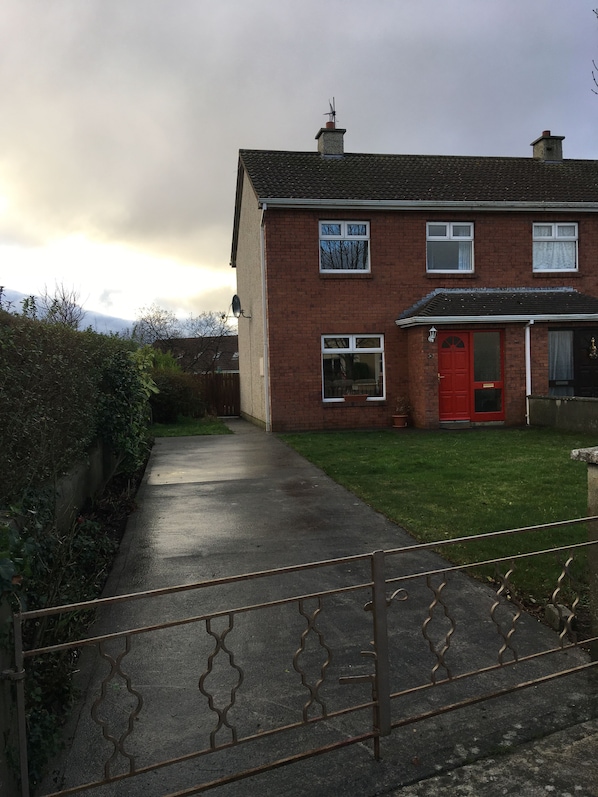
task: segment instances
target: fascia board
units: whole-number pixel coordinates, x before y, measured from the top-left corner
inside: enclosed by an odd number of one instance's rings
[[[450,325],[483,323],[487,324],[514,323],[566,322],[585,321],[598,322],[598,313],[591,314],[564,314],[560,315],[550,314],[525,315],[475,316],[416,316],[404,319],[397,319],[394,323],[400,328],[406,328],[427,325]]]
[[[234,212],[230,262],[231,268],[236,268],[236,261],[238,244],[239,224],[240,220],[241,204],[245,171],[244,166],[239,158],[237,173],[237,177]]]
[[[472,201],[393,200],[324,199],[293,198],[271,197],[259,197],[259,204],[273,207],[307,209],[313,208],[336,209],[393,210],[455,210],[474,211],[479,210],[512,211],[516,210],[534,212],[561,211],[573,211],[598,212],[598,202],[542,202]]]

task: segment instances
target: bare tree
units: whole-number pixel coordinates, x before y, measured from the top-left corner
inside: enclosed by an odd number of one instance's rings
[[[200,372],[217,370],[223,349],[223,339],[235,334],[235,330],[230,326],[226,313],[210,311],[190,316],[186,319],[180,320],[171,312],[154,304],[149,307],[142,308],[138,313],[131,335],[132,339],[143,345],[152,345],[165,352],[171,351],[183,369],[190,372]]]
[[[226,313],[204,312],[196,316],[191,315],[184,323],[186,337],[193,339],[192,357],[183,358],[181,363],[186,370],[195,371],[199,370],[212,372],[217,370],[220,364],[219,360],[224,348],[223,340],[236,333],[229,324]]]
[[[53,293],[49,293],[46,286],[37,303],[38,318],[49,323],[65,325],[75,330],[79,329],[86,315],[85,311],[79,302],[79,294],[74,288],[68,289],[62,284],[56,284]]]
[[[196,316],[191,315],[183,323],[184,337],[207,337],[218,338],[235,334],[235,332],[229,324],[226,313],[211,312],[204,312]]]
[[[225,313],[211,312],[204,312],[197,315],[190,315],[186,320],[179,320],[172,311],[161,308],[156,304],[139,309],[132,331],[131,337],[140,343],[150,345],[157,341],[166,341],[183,338],[220,338],[224,336],[235,334],[229,323]]]
[[[157,341],[164,341],[182,337],[182,329],[178,320],[175,315],[171,311],[160,308],[156,303],[150,306],[141,308],[138,312],[131,334],[132,339],[141,344],[150,345]]]
[[[41,296],[30,295],[21,300],[21,315],[30,319],[42,321],[46,323],[63,325],[75,330],[79,329],[86,314],[79,302],[79,293],[73,289],[67,289],[63,284],[55,286],[54,294],[49,293],[46,286]]]

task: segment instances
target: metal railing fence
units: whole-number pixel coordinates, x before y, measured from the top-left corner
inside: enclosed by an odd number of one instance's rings
[[[185,773],[171,797],[184,797],[371,739],[375,758],[381,756],[380,739],[401,727],[596,667],[586,650],[597,639],[594,628],[581,641],[576,629],[586,597],[584,583],[585,554],[594,541],[560,544],[566,530],[598,519],[590,517],[268,570],[14,614],[15,667],[4,676],[13,679],[19,723],[23,797],[28,797],[25,683],[31,663],[48,656],[77,655],[86,662],[86,738],[92,746],[76,754],[86,762],[83,781],[68,772],[51,797],[91,791],[110,783],[112,795],[119,784],[162,770]],[[553,632],[528,617],[512,584],[518,568],[543,559],[560,562],[549,600],[561,628]],[[23,642],[26,625],[91,609],[97,618],[86,638],[28,648]],[[450,564],[441,557],[447,548],[494,540],[505,545],[504,555],[464,564]],[[554,544],[537,550],[514,552],[521,537],[541,531],[553,536]],[[200,778],[198,763],[213,759],[217,777]],[[159,693],[169,689],[179,701],[165,703]],[[146,601],[157,621],[147,623]],[[168,713],[175,712],[171,734]],[[474,569],[482,581],[468,577]],[[231,750],[248,750],[232,758]]]

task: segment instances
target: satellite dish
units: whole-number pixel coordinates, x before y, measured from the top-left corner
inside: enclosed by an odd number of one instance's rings
[[[239,296],[235,294],[232,300],[232,308],[233,314],[237,319],[241,316],[248,319],[251,319],[251,316],[245,314],[241,306],[241,302]]]
[[[239,296],[235,294],[232,299],[232,311],[235,318],[239,318],[242,314],[241,304]]]

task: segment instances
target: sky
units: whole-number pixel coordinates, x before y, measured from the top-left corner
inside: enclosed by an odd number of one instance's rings
[[[51,293],[57,284],[76,292],[84,309],[133,320],[142,308],[157,304],[182,318],[208,311],[229,311],[236,284],[229,262],[239,148],[316,151],[315,135],[326,122],[330,99],[335,98],[337,125],[346,129],[345,152],[531,156],[531,142],[545,130],[564,137],[564,158],[598,158],[598,88],[592,81],[593,59],[598,62],[598,0],[208,0],[1,0],[0,19],[0,286],[27,294]]]

